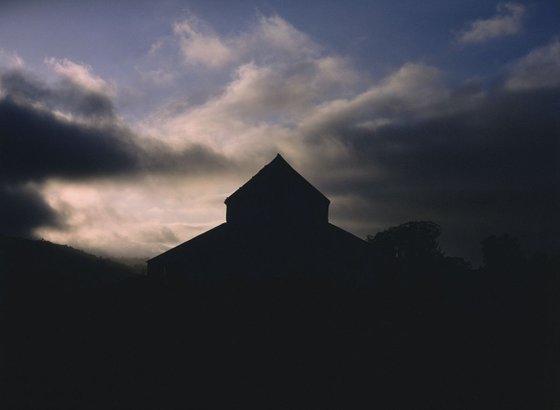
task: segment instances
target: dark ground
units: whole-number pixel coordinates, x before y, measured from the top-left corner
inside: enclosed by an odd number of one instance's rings
[[[528,258],[495,251],[488,253],[484,268],[473,270],[461,260],[441,256],[396,258],[373,246],[371,270],[376,286],[357,288],[290,277],[268,281],[230,281],[219,286],[205,287],[185,283],[179,287],[157,283],[144,276],[132,276],[126,268],[72,249],[52,244],[3,238],[0,249],[0,266],[2,270],[3,362],[4,409],[81,409],[254,408],[289,409],[559,409],[559,259],[542,254]]]

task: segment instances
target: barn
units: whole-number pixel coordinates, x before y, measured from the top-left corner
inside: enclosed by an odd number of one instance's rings
[[[164,281],[191,281],[207,283],[217,283],[238,279],[306,278],[343,280],[350,283],[363,281],[368,274],[367,264],[368,252],[367,242],[330,223],[328,214],[330,201],[294,169],[279,154],[247,182],[226,199],[226,222],[147,261],[149,276]]]

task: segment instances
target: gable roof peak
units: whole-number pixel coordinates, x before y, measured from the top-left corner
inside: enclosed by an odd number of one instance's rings
[[[293,169],[289,163],[284,159],[280,153],[277,153],[274,159],[266,165],[264,166],[267,167],[272,165],[275,166],[286,166],[289,168]]]
[[[305,190],[320,198],[327,203],[331,202],[326,197],[311,184],[282,157],[278,152],[274,159],[263,167],[259,172],[225,200],[226,205],[233,199],[241,195],[247,194],[252,195],[256,194],[256,191],[280,190],[285,189],[287,185],[293,186],[296,185]],[[288,189],[292,193],[296,191]]]

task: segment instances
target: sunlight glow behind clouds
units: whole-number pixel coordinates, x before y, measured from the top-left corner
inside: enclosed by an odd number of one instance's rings
[[[148,256],[162,252],[188,238],[199,234],[224,220],[225,210],[223,200],[230,192],[234,184],[226,178],[191,180],[187,183],[182,179],[159,178],[155,177],[130,181],[102,181],[85,184],[62,181],[51,181],[43,186],[42,191],[49,205],[65,216],[65,226],[61,229],[44,228],[38,231],[38,235],[60,243],[69,243],[81,248],[92,250],[99,254],[110,255],[116,253],[127,256]],[[160,234],[164,229],[167,234],[165,239]]]

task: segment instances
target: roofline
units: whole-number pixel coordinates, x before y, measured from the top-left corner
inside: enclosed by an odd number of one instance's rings
[[[328,198],[312,184],[296,170],[278,153],[277,153],[276,157],[271,161],[264,166],[246,182],[223,201],[227,206],[232,197],[234,197],[248,184],[258,175],[264,170],[271,165],[274,161],[279,160],[283,161],[288,167],[315,191],[329,204],[332,201]]]
[[[173,247],[162,253],[151,258],[146,261],[146,263],[149,263],[165,255],[167,255],[175,252],[180,248],[189,243],[192,241],[196,240],[226,225],[226,221],[204,232],[197,235],[192,238]]]

